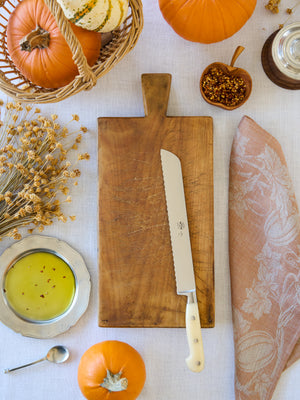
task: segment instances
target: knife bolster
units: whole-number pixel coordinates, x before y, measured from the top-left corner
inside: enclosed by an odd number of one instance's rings
[[[188,304],[197,303],[196,291],[194,290],[192,291],[187,293],[187,296]]]

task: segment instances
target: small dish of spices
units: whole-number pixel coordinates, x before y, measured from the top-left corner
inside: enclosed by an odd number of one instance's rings
[[[203,71],[200,81],[200,90],[204,100],[211,104],[228,110],[232,110],[239,107],[246,102],[250,95],[252,88],[252,79],[248,72],[241,68],[234,67],[235,61],[245,48],[241,46],[238,46],[233,55],[230,65],[219,62],[212,63]]]

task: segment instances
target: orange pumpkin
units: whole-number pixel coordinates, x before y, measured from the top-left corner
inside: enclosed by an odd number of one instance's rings
[[[146,377],[145,365],[141,356],[134,348],[124,342],[116,341],[105,341],[96,344],[89,348],[83,355],[80,361],[78,369],[78,381],[81,392],[88,400],[132,400],[136,399],[142,390]]]
[[[60,31],[53,16],[43,0],[24,0],[19,3],[10,16],[7,26],[7,45],[10,56],[15,65],[24,76],[30,81],[35,84],[45,88],[58,88],[64,86],[72,81],[78,73],[78,69],[72,58],[72,53],[64,37]],[[90,66],[94,65],[99,56],[101,45],[101,34],[83,29],[72,24],[73,31],[81,44],[85,55]]]
[[[193,42],[210,43],[221,41],[231,36],[235,33],[245,24],[252,14],[256,5],[256,0],[159,0],[159,6],[163,16],[176,33],[185,39]]]

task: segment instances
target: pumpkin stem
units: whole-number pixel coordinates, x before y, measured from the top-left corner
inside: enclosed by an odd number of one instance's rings
[[[126,390],[128,385],[128,381],[127,378],[121,378],[122,373],[120,370],[120,372],[116,374],[112,374],[108,369],[107,371],[107,375],[104,379],[100,386],[107,389],[110,392],[117,392],[121,391]]]
[[[40,49],[47,48],[49,45],[50,40],[50,36],[49,32],[38,26],[37,27],[22,39],[21,38],[20,44],[21,50],[30,52],[35,49]]]

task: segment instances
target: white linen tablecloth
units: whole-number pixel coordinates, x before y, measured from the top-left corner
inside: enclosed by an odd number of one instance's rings
[[[73,202],[65,208],[66,214],[76,216],[76,221],[64,223],[57,222],[45,230],[43,234],[57,237],[67,242],[81,253],[85,260],[92,279],[92,290],[88,309],[76,325],[66,332],[53,339],[36,339],[24,337],[0,323],[0,400],[77,400],[84,399],[77,384],[77,368],[81,355],[92,345],[103,340],[114,339],[127,342],[139,351],[145,362],[147,374],[146,384],[139,398],[143,400],[189,399],[234,400],[234,359],[228,255],[228,173],[231,145],[237,126],[243,115],[248,115],[279,140],[283,148],[299,204],[300,196],[300,91],[282,89],[271,82],[264,73],[260,60],[262,46],[270,34],[278,29],[278,24],[285,21],[284,8],[294,6],[292,1],[283,2],[280,14],[274,15],[263,8],[266,1],[259,0],[254,13],[245,26],[232,37],[222,42],[208,45],[189,42],[176,35],[162,17],[156,0],[144,0],[144,27],[136,47],[96,84],[91,91],[82,92],[59,103],[40,106],[43,112],[57,113],[62,121],[69,121],[71,114],[78,114],[82,124],[90,129],[79,149],[90,153],[91,160],[80,165],[82,176],[72,194]],[[185,329],[116,329],[98,327],[98,264],[97,249],[98,218],[97,116],[144,116],[141,86],[141,73],[172,73],[172,82],[168,111],[169,116],[212,116],[214,125],[215,278],[215,328],[202,330],[206,361],[204,372],[197,374],[188,371],[184,360],[188,353]],[[215,61],[230,63],[232,54],[239,44],[246,48],[235,64],[249,71],[253,80],[252,94],[245,105],[231,112],[207,104],[200,95],[199,80],[202,72],[207,65]],[[283,373],[273,396],[274,400],[298,400],[300,395],[300,361]],[[9,374],[3,374],[1,370],[35,360],[45,355],[50,347],[56,344],[64,344],[69,348],[71,355],[68,363],[56,365],[46,362]],[[0,253],[13,243],[13,239],[5,239],[0,244]],[[296,10],[291,22],[300,20],[300,10]]]

